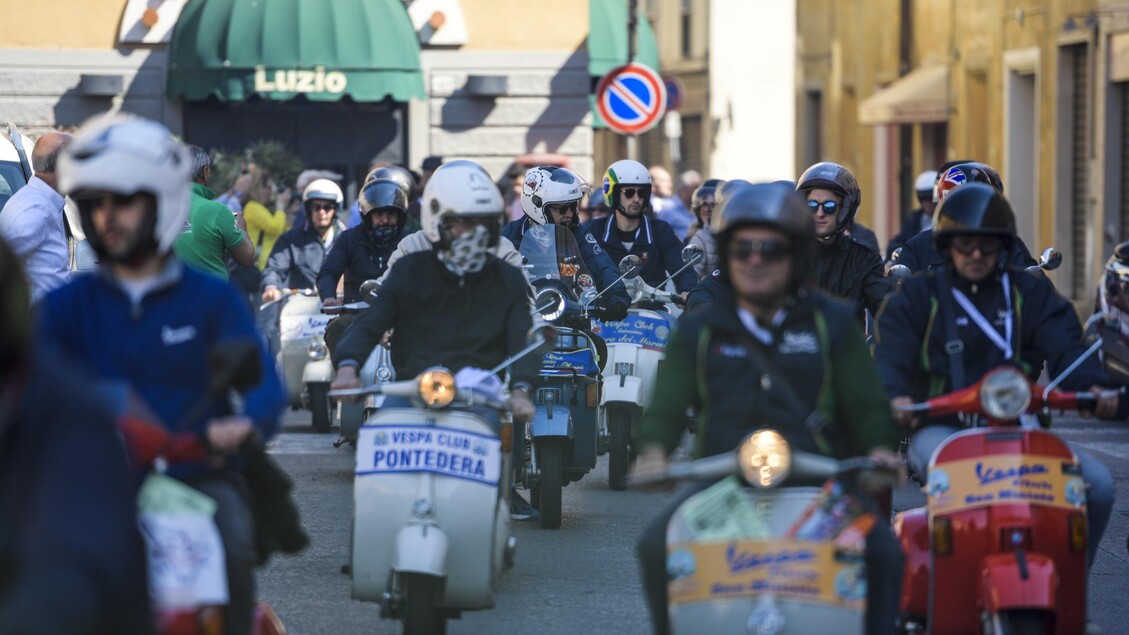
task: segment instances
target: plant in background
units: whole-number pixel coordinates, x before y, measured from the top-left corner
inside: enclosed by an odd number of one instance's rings
[[[271,175],[271,179],[281,187],[293,187],[298,174],[304,169],[304,162],[297,156],[289,151],[281,142],[274,140],[259,140],[240,152],[229,152],[224,149],[213,148],[209,151],[212,158],[211,189],[218,193],[227,191],[246,167],[250,164],[255,164],[264,169]]]

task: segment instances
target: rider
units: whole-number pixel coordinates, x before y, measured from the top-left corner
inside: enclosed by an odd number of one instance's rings
[[[716,205],[716,191],[726,182],[719,179],[709,179],[693,191],[691,199],[691,210],[695,216],[696,221],[690,228],[686,243],[697,245],[702,249],[703,257],[693,268],[699,279],[704,278],[717,268],[716,243],[709,229],[711,216]]]
[[[28,282],[16,253],[0,238],[0,358],[0,632],[30,635],[73,633],[86,635],[141,634],[152,633],[143,544],[137,523],[136,482],[128,467],[111,411],[91,387],[91,379],[59,357],[57,351],[34,341]]]
[[[681,254],[681,242],[668,223],[648,215],[651,197],[651,175],[641,163],[630,160],[620,160],[608,167],[603,176],[603,195],[608,206],[614,209],[614,215],[591,220],[585,227],[607,252],[613,262],[618,262],[629,253],[638,256],[643,260],[640,276],[647,284],[658,288],[668,276],[685,266]],[[698,279],[691,267],[674,276],[674,284],[683,301]]]
[[[986,164],[965,160],[943,164],[937,176],[933,192],[934,205],[938,205],[956,188],[967,183],[981,183],[988,184],[1002,194],[1005,189],[997,171]],[[927,271],[944,266],[946,261],[944,256],[936,250],[933,234],[934,228],[932,227],[918,233],[905,242],[896,263],[907,267],[913,272]],[[1017,235],[1013,237],[1014,248],[1008,251],[1008,266],[1025,268],[1036,264],[1025,244]],[[935,208],[934,217],[938,213]]]
[[[1008,266],[1008,252],[1016,248],[1014,211],[1004,196],[989,185],[975,183],[960,187],[947,196],[938,208],[933,235],[937,250],[945,259],[945,265],[924,275],[905,279],[877,316],[876,361],[888,394],[895,407],[963,388],[997,365],[1014,363],[1036,380],[1046,361],[1048,374],[1056,377],[1082,354],[1080,323],[1071,304],[1058,295],[1048,279]],[[1089,546],[1088,563],[1092,564],[1114,501],[1113,481],[1107,469],[1091,455],[1071,443],[1081,463],[1084,480],[1088,483]],[[914,431],[906,461],[922,480],[935,448],[960,429],[955,421],[920,422],[909,413],[897,413],[899,421]],[[1062,381],[1063,389],[1099,392],[1110,383],[1096,357],[1090,357]],[[1116,396],[1099,398],[1095,414],[1106,419],[1119,414],[1119,400]]]
[[[197,432],[215,454],[211,461],[170,467],[168,472],[216,501],[215,520],[224,544],[230,597],[224,620],[227,633],[250,633],[255,597],[253,567],[256,561],[251,511],[238,461],[229,460],[245,442],[257,436],[266,441],[276,432],[285,397],[273,363],[257,336],[250,315],[237,291],[224,281],[186,267],[169,252],[189,212],[189,155],[162,124],[132,116],[114,114],[84,125],[60,160],[61,188],[77,202],[87,238],[100,257],[101,267],[95,275],[79,277],[47,296],[39,312],[41,332],[105,379],[127,382],[172,432]],[[243,415],[233,415],[228,395],[212,393],[208,353],[228,341],[257,341],[262,368],[262,380],[243,394]]]
[[[897,431],[866,344],[848,306],[808,287],[814,238],[811,214],[790,187],[778,184],[746,185],[725,198],[713,217],[711,226],[718,243],[722,284],[717,299],[708,308],[684,319],[669,341],[664,364],[659,371],[654,400],[646,410],[635,440],[641,454],[633,470],[637,475],[663,473],[686,425],[685,413],[691,405],[700,413],[697,424],[697,454],[704,457],[734,450],[745,435],[764,425],[774,425],[797,449],[840,457],[869,453],[877,462],[895,469],[901,464],[892,450],[898,442]],[[893,633],[901,575],[901,553],[887,523],[879,523],[867,538],[866,563],[870,581],[866,633]],[[692,488],[649,524],[638,544],[645,590],[656,634],[669,631],[666,596],[666,526],[676,507],[696,490]]]
[[[891,239],[887,247],[886,258],[890,259],[894,251],[900,248],[910,239],[917,234],[932,227],[932,219],[936,202],[932,199],[938,174],[936,170],[928,170],[919,174],[915,179],[914,184],[915,194],[919,207],[906,215],[902,220],[901,228],[898,234]]]
[[[874,315],[891,286],[885,277],[881,258],[875,250],[847,233],[856,215],[861,199],[861,190],[853,174],[843,166],[833,162],[821,162],[810,167],[801,175],[795,189],[803,195],[814,220],[816,239],[814,253],[814,281],[816,287],[832,295],[859,305]],[[861,318],[861,310],[856,314]]]
[[[345,230],[345,225],[335,216],[344,199],[340,186],[328,179],[317,179],[310,183],[303,192],[302,203],[307,219],[306,223],[283,234],[275,243],[262,276],[262,299],[263,303],[281,299],[281,287],[294,289],[312,289],[327,254],[336,240]],[[273,306],[264,311],[271,311],[269,338],[274,350],[277,350],[278,324],[277,307]]]
[[[625,318],[631,302],[623,282],[617,282],[620,275],[613,261],[599,245],[595,237],[579,224],[578,211],[579,201],[590,192],[589,186],[575,173],[563,167],[542,166],[529,169],[524,176],[521,204],[525,217],[508,223],[502,232],[519,250],[526,232],[534,225],[556,224],[566,228],[573,233],[585,264],[595,278],[594,282],[601,292],[614,283],[612,288],[606,295],[603,320],[617,321]]]

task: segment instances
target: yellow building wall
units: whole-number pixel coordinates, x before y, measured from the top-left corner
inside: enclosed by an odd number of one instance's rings
[[[461,50],[481,49],[486,50],[575,50],[582,46],[588,33],[589,19],[588,0],[559,0],[548,5],[528,0],[461,0],[460,4],[467,24],[468,42]]]
[[[0,0],[0,14],[6,18],[0,21],[0,48],[112,49],[116,44],[121,20],[126,0]],[[65,14],[65,19],[61,19],[60,14]]]

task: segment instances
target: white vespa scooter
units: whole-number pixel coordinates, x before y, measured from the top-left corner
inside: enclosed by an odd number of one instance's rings
[[[414,379],[330,392],[333,397],[374,394],[411,399],[412,407],[382,407],[361,427],[356,444],[351,572],[354,598],[381,603],[381,617],[403,621],[403,633],[444,633],[448,618],[457,618],[463,611],[493,608],[499,577],[512,566],[517,541],[510,531],[509,501],[511,422],[504,415],[500,429],[469,408],[505,409],[496,373],[526,354],[542,351],[553,336],[550,328],[530,332],[531,345],[492,370],[465,369],[456,375],[443,368],[431,368]]]
[[[280,313],[280,349],[277,361],[286,387],[288,399],[292,408],[306,408],[312,411],[312,423],[315,430],[324,434],[331,429],[333,412],[328,396],[329,386],[335,375],[324,338],[326,327],[332,316],[322,312],[320,300],[315,289],[282,289],[282,298],[261,304],[260,311],[282,300],[286,302]]]
[[[608,468],[609,487],[614,490],[624,490],[624,481],[631,458],[631,430],[639,422],[644,407],[651,402],[660,362],[665,358],[665,348],[674,324],[674,317],[668,312],[638,307],[675,302],[674,295],[659,289],[685,269],[694,265],[703,257],[701,247],[689,244],[681,253],[685,264],[657,288],[648,285],[637,275],[643,263],[638,256],[628,255],[621,260],[619,267],[632,302],[628,317],[618,322],[599,322],[593,330],[602,337],[607,346],[608,363],[604,367],[599,417],[601,446],[605,446],[609,455]]]

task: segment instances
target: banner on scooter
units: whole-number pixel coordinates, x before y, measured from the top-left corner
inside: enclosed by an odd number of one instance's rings
[[[599,368],[590,349],[583,349],[575,351],[546,353],[543,357],[541,375],[553,375],[557,374],[572,375],[574,371],[579,374],[585,375],[598,373]]]
[[[328,323],[334,316],[320,314],[313,315],[283,315],[280,319],[280,338],[292,339],[324,335]]]
[[[1078,465],[1055,457],[1016,454],[1012,455],[996,455],[964,460],[941,462],[930,468],[926,489],[929,511],[934,514],[951,512],[1009,502],[1030,503],[1073,510],[1083,510],[1086,503],[1085,485]]]
[[[499,439],[448,428],[437,427],[380,425],[362,427],[358,436],[355,474],[359,476],[375,474],[427,472],[471,481],[494,487],[500,482],[502,459],[501,443]]]
[[[638,315],[629,315],[625,320],[617,322],[602,322],[598,320],[593,320],[592,332],[602,337],[607,344],[631,344],[654,350],[665,350],[671,331],[671,323],[669,319]]]

